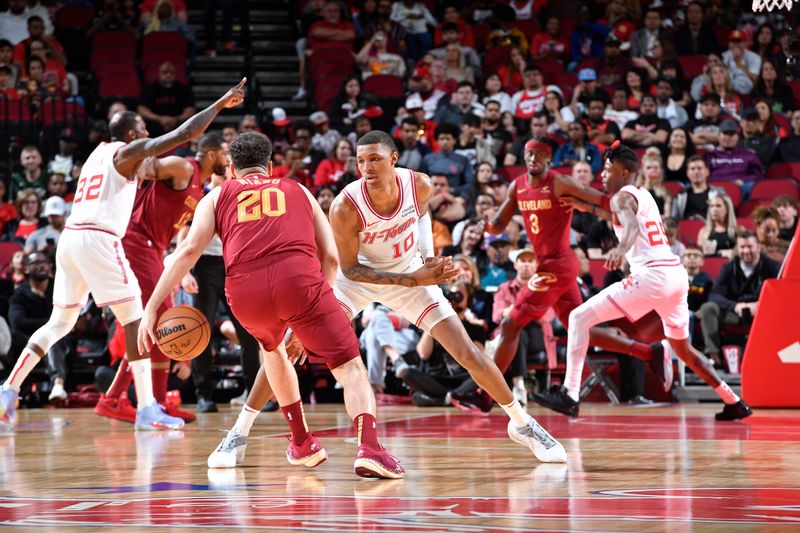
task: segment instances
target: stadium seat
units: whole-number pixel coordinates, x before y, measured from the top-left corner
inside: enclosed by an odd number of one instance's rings
[[[4,266],[9,264],[9,263],[15,252],[22,250],[22,246],[16,242],[0,242],[0,265]]]
[[[547,58],[535,62],[535,65],[541,69],[542,73],[546,76],[553,73],[564,72],[566,67],[561,61],[555,59]]]
[[[135,53],[135,49],[117,48],[96,48],[91,53],[89,64],[92,71],[96,72],[106,64],[111,63],[122,63],[131,65],[135,65],[136,60]]]
[[[475,42],[476,50],[480,53],[485,49],[485,45],[489,34],[491,33],[492,29],[488,24],[482,23],[476,23],[471,25],[473,35]]]
[[[740,227],[750,231],[754,231],[755,225],[751,217],[737,217],[737,225]]]
[[[684,184],[680,182],[672,181],[667,181],[663,183],[664,186],[673,198],[682,191],[684,190]]]
[[[715,33],[719,49],[723,50],[727,49],[730,34],[731,30],[723,26],[715,26],[713,29]]]
[[[92,50],[111,49],[118,49],[123,48],[135,52],[137,45],[135,37],[126,31],[105,31],[96,35],[92,40]]]
[[[43,129],[48,130],[54,127],[66,124],[79,124],[83,125],[85,121],[85,114],[83,106],[75,102],[67,101],[60,98],[53,98],[45,101],[39,111],[39,115],[42,121]]]
[[[528,20],[517,20],[512,23],[512,26],[522,31],[529,42],[533,40],[533,38],[536,34],[540,32],[540,27],[538,21],[534,19]]]
[[[686,56],[678,56],[678,61],[683,71],[685,79],[691,80],[703,73],[703,68],[707,61],[707,57],[702,55],[688,55]]]
[[[766,180],[793,178],[800,181],[800,163],[784,163],[773,163],[768,169],[765,176]]]
[[[104,63],[95,71],[94,75],[97,81],[109,76],[117,76],[124,75],[137,76],[136,68],[134,63],[119,63],[114,62],[110,63]]]
[[[152,50],[168,50],[177,52],[181,52],[184,56],[188,55],[188,43],[181,33],[177,32],[162,32],[161,31],[148,33],[142,40],[142,55]]]
[[[696,244],[699,231],[706,225],[705,221],[693,220],[678,220],[678,233],[681,241],[685,244]]]
[[[403,86],[402,78],[390,75],[373,75],[364,80],[363,91],[371,94],[377,97],[388,98],[403,98],[405,93]]]
[[[327,76],[347,76],[357,71],[357,66],[354,58],[352,54],[340,50],[320,49],[314,52],[309,61],[309,69],[312,79],[317,80],[315,79]]]
[[[799,195],[797,182],[793,179],[776,179],[757,182],[751,191],[750,196],[750,200],[773,200],[777,195],[787,194],[797,199]]]
[[[338,93],[345,78],[339,77],[327,77],[320,80],[315,80],[314,91],[314,102],[317,109],[330,113],[330,106],[333,100]]]
[[[526,171],[525,165],[515,165],[511,166],[504,166],[497,169],[497,174],[502,177],[508,182],[512,181],[515,178]]]
[[[709,183],[713,187],[717,187],[723,189],[730,198],[733,204],[734,209],[738,209],[741,203],[742,199],[742,192],[740,187],[736,183],[732,182],[720,181]]]
[[[483,62],[483,68],[486,73],[492,73],[496,72],[498,68],[507,64],[508,64],[510,56],[510,51],[511,47],[507,46],[499,46],[501,47],[496,47],[488,51],[484,57]]]
[[[737,211],[737,215],[740,217],[748,217],[752,213],[755,208],[761,205],[769,205],[772,203],[772,199],[753,199],[751,198],[742,204]]]
[[[54,21],[54,26],[61,30],[85,30],[90,26],[95,14],[94,9],[88,6],[76,5],[64,5],[56,11]]]
[[[142,53],[140,62],[141,68],[145,71],[153,65],[160,65],[165,62],[169,62],[175,65],[181,64],[185,66],[188,59],[187,55],[181,50],[159,49],[152,49]]]
[[[798,80],[794,80],[790,82],[789,83],[789,84],[792,90],[793,95],[795,102],[800,102],[800,81]]]
[[[141,86],[138,77],[134,75],[121,75],[117,76],[108,76],[99,81],[99,96],[104,99],[119,97],[139,98],[141,94]]]
[[[702,270],[709,274],[712,279],[716,280],[722,268],[729,260],[728,258],[715,256],[709,256],[704,258],[704,264]]]

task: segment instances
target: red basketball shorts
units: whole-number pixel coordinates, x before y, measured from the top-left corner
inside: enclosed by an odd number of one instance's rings
[[[312,361],[325,363],[331,370],[359,356],[359,343],[348,319],[334,295],[333,291],[322,276],[319,263],[304,255],[287,254],[268,261],[237,265],[226,277],[226,297],[232,311],[244,328],[254,336],[267,351],[273,351],[283,340],[287,327],[291,327],[309,354]]]
[[[568,327],[569,313],[583,302],[577,282],[579,267],[576,257],[571,249],[561,255],[541,259],[536,273],[527,284],[520,290],[509,316],[519,327],[524,327],[532,321],[540,319],[552,307],[565,327]]]
[[[141,288],[143,304],[147,304],[164,269],[164,258],[163,251],[154,246],[145,236],[135,232],[128,231],[122,241],[126,256]],[[168,308],[171,303],[168,298],[159,308],[159,314]]]

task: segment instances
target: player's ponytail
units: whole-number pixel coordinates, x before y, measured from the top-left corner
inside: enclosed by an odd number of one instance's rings
[[[622,144],[620,140],[616,140],[604,151],[604,160],[609,160],[612,162],[618,162],[624,166],[632,174],[638,170],[638,157],[635,151],[626,145]]]

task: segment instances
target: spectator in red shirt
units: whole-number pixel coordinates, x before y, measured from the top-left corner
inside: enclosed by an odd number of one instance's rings
[[[15,46],[13,56],[13,61],[21,66],[25,64],[33,42],[38,39],[44,43],[47,55],[53,59],[58,61],[63,67],[67,67],[67,59],[63,47],[54,36],[45,34],[45,26],[42,18],[34,15],[28,18],[28,27],[29,37]]]
[[[286,149],[284,156],[284,160],[283,165],[273,167],[272,177],[292,179],[305,186],[313,189],[311,176],[303,160],[303,150],[297,146],[293,145]],[[305,132],[308,136],[308,132]]]
[[[334,157],[323,160],[319,165],[314,175],[314,185],[318,187],[324,185],[333,185],[337,186],[346,172],[346,165],[353,156],[353,148],[349,140],[345,138],[341,138],[337,142],[334,149]]]
[[[445,7],[442,18],[442,22],[436,26],[434,36],[434,46],[442,46],[446,43],[443,38],[443,25],[447,23],[452,23],[456,25],[458,34],[458,41],[464,46],[475,48],[475,43],[472,28],[462,19],[459,11],[455,3]]]
[[[310,50],[323,49],[338,49],[348,52],[352,52],[354,48],[355,36],[355,28],[351,22],[341,20],[341,12],[339,3],[335,1],[327,1],[322,11],[323,19],[313,24],[310,29],[308,37]]]
[[[532,41],[530,48],[530,52],[533,60],[538,61],[544,59],[554,59],[563,61],[568,58],[569,48],[569,43],[564,39],[559,37],[560,27],[560,22],[558,17],[552,16],[547,19],[545,27],[545,31],[536,34]]]

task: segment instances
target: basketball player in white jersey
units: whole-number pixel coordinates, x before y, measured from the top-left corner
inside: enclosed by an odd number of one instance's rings
[[[592,212],[612,222],[620,244],[609,252],[605,267],[610,270],[619,269],[624,256],[630,266],[630,276],[608,287],[572,311],[569,320],[565,387],[533,396],[538,403],[569,416],[578,416],[582,371],[589,340],[589,329],[598,324],[624,317],[634,322],[651,311],[657,312],[662,320],[665,335],[672,349],[682,361],[713,388],[725,403],[724,409],[715,415],[717,420],[736,420],[749,416],[753,412],[717,374],[709,360],[692,346],[689,338],[688,277],[680,259],[672,253],[655,200],[647,190],[633,185],[639,162],[634,151],[616,141],[607,151],[603,181],[607,192],[611,195],[610,212],[574,199],[569,201],[576,208]],[[670,391],[673,376],[671,354],[665,349],[663,390]]]
[[[125,256],[121,242],[131,216],[137,184],[137,171],[143,160],[171,150],[201,135],[222,109],[239,105],[244,99],[244,79],[212,105],[189,119],[177,129],[159,137],[150,140],[143,120],[138,114],[131,112],[116,113],[108,124],[113,141],[99,144],[84,164],[77,186],[72,211],[67,221],[56,252],[56,272],[53,295],[54,306],[49,322],[33,334],[0,392],[0,425],[9,430],[14,427],[16,403],[21,384],[51,346],[71,331],[91,291],[98,306],[109,306],[125,329],[127,356],[133,373],[138,403],[135,429],[180,429],[183,425],[183,420],[165,415],[154,400],[149,355],[138,352],[137,343],[138,326],[143,311],[139,286]]]

